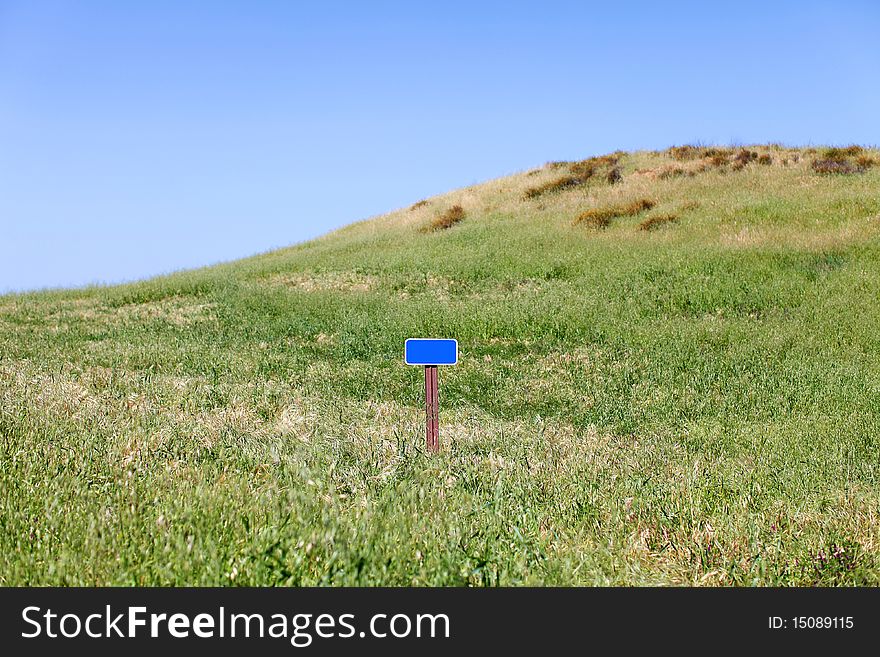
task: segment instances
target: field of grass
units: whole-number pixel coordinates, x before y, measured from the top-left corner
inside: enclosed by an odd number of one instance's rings
[[[683,149],[622,154],[578,163],[558,163],[446,194],[297,246],[233,263],[121,286],[0,296],[0,585],[880,585],[880,181],[879,152],[757,146],[746,149]],[[423,372],[401,363],[405,337],[456,337],[461,364],[440,371],[441,452],[431,456],[424,451]]]

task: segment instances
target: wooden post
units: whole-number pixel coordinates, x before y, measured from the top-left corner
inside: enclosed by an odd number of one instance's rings
[[[435,365],[425,365],[425,389],[426,411],[426,443],[427,451],[436,453],[439,449],[439,403],[438,380],[438,367]]]

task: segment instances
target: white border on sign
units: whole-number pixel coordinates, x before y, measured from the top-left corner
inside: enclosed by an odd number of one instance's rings
[[[424,366],[424,363],[411,363],[406,360],[406,343],[413,341],[452,341],[455,346],[455,362],[443,364],[439,366],[447,366],[456,365],[458,362],[458,344],[457,339],[443,338],[407,338],[405,340],[404,361],[406,365]]]

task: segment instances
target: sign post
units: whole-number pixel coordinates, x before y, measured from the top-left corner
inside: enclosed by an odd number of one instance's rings
[[[425,372],[426,443],[427,450],[434,453],[439,451],[439,408],[438,365],[456,365],[458,357],[458,348],[457,341],[453,339],[438,339],[412,338],[405,341],[405,363],[409,365],[423,365]]]
[[[438,366],[434,365],[425,365],[425,389],[426,411],[426,446],[428,451],[436,453],[439,449],[439,402],[438,379]]]

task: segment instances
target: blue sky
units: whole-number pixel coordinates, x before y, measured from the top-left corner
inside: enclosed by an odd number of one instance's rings
[[[451,189],[558,159],[578,158],[618,149],[659,148],[686,142],[880,143],[880,2],[577,2],[346,2],[57,2],[0,0],[0,291],[124,281],[240,257],[311,238],[339,226]]]

